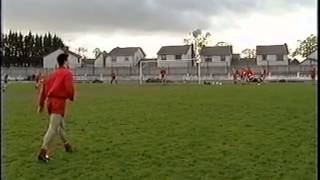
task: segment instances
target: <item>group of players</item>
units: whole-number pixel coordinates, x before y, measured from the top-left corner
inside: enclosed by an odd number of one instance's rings
[[[264,69],[259,73],[253,71],[249,68],[245,69],[244,68],[239,70],[238,69],[234,70],[233,71],[233,78],[234,84],[238,84],[239,83],[243,84],[247,84],[251,82],[259,83],[263,83],[264,82],[266,77],[267,77],[267,71]]]
[[[73,82],[73,77],[71,72],[68,66],[68,54],[60,54],[57,59],[59,66],[55,71],[45,76],[40,73],[40,72],[36,75],[34,75],[35,85],[36,90],[37,88],[37,94],[39,97],[38,112],[42,112],[46,104],[48,112],[50,116],[49,126],[45,135],[43,138],[43,142],[40,150],[38,155],[38,159],[46,162],[51,159],[48,152],[49,146],[55,136],[59,136],[63,143],[66,152],[72,152],[74,149],[70,144],[66,137],[64,130],[65,128],[65,122],[64,118],[66,107],[66,100],[74,101],[75,97],[75,92]],[[249,68],[245,69],[233,70],[233,79],[235,84],[238,84],[239,80],[242,83],[247,83],[254,82],[259,83],[264,82],[267,75],[267,71],[264,68],[261,72],[257,73],[253,71]],[[167,73],[163,68],[160,72],[161,80],[164,84],[166,81],[166,77]],[[314,67],[310,74],[312,79],[314,80],[317,73],[316,69]],[[111,77],[112,78],[111,83],[117,83],[116,74],[112,72]],[[5,82],[8,80],[8,76],[5,77]]]
[[[257,72],[259,73],[253,71],[249,68],[245,69],[243,68],[241,69],[234,69],[233,72],[233,80],[234,84],[247,84],[251,82],[259,83],[263,83],[265,80],[267,76],[267,72],[264,68],[261,72]],[[44,77],[40,72],[36,75],[34,75],[36,89],[39,89],[40,86],[43,81]],[[166,77],[167,73],[166,70],[162,69],[160,72],[161,80],[162,84],[166,82]],[[118,83],[117,80],[116,75],[113,71],[111,74],[111,83],[112,85],[115,81],[116,85]],[[310,76],[312,80],[315,80],[316,73],[317,73],[315,68],[312,68],[311,73],[310,71]]]

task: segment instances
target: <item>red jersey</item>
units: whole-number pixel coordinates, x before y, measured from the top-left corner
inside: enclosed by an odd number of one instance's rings
[[[244,70],[242,71],[241,71],[240,75],[241,77],[245,77],[246,75],[246,71]]]
[[[74,93],[73,79],[71,71],[65,68],[59,68],[56,70],[46,78],[45,78],[40,96],[40,100],[39,105],[44,108],[44,103],[46,99],[47,101],[47,106],[48,112],[49,114],[53,113],[60,114],[64,117],[66,100],[68,99],[72,101],[73,101],[74,97]]]
[[[253,74],[254,73],[250,70],[246,70],[248,71],[246,73],[247,77],[251,77]]]
[[[160,73],[162,78],[164,78],[164,77],[166,73],[166,71],[165,70],[161,70]]]

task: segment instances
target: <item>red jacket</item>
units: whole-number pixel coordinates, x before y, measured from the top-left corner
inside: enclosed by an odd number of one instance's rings
[[[42,107],[44,107],[45,100],[47,100],[47,105],[48,113],[51,114],[51,113],[60,114],[64,117],[66,100],[68,99],[72,101],[73,101],[74,97],[74,92],[75,94],[73,83],[73,79],[71,71],[65,68],[60,68],[56,70],[46,78],[45,78],[40,96],[40,100],[39,105]]]

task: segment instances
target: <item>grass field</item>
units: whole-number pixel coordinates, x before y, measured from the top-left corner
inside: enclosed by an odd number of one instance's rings
[[[268,180],[272,179],[309,180],[316,179],[316,108],[315,86],[310,84],[269,84],[258,86],[235,86],[231,85],[217,86],[182,85],[151,85],[147,86],[129,85],[112,86],[103,84],[77,84],[78,98],[69,108],[67,118],[67,133],[71,141],[78,150],[72,154],[65,153],[61,144],[58,140],[54,142],[52,149],[54,159],[47,164],[41,163],[35,159],[48,123],[48,116],[36,114],[33,84],[10,84],[6,91],[5,110],[6,114],[5,131],[5,171],[7,180],[26,179],[30,180],[45,179],[60,180],[83,179],[87,180],[102,179],[138,179],[173,180],[216,179],[220,180],[237,179],[259,179]]]

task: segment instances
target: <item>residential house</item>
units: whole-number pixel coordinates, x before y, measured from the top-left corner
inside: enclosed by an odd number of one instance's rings
[[[200,52],[200,57],[202,62],[202,66],[223,67],[232,65],[231,64],[232,57],[233,55],[232,50],[232,46],[213,46],[211,47],[204,47]]]
[[[297,59],[292,59],[294,60],[289,60],[289,65],[293,66],[297,66],[301,64],[300,63]]]
[[[181,45],[179,46],[165,46],[161,47],[157,54],[158,66],[159,67],[187,67],[192,65],[191,58],[192,60],[192,53],[191,46],[189,45]],[[186,60],[190,60],[191,61],[186,61]]]
[[[248,68],[256,67],[257,65],[256,59],[254,58],[233,58],[231,62],[231,68],[237,69]]]
[[[82,67],[93,67],[95,63],[95,61],[97,59],[82,59]]]
[[[137,66],[140,60],[143,59],[146,55],[141,47],[123,47],[125,48],[116,47],[107,55],[105,63],[105,67],[132,67]]]
[[[266,66],[283,65],[287,65],[289,64],[288,55],[289,53],[288,48],[286,44],[282,44],[284,45],[270,45],[258,46],[256,47],[257,65],[260,66]]]
[[[106,67],[106,59],[108,55],[109,54],[105,51],[103,52],[102,52],[99,54],[94,62],[94,67]]]
[[[58,66],[57,58],[60,54],[65,53],[69,55],[68,60],[69,67],[73,69],[76,68],[81,67],[81,56],[69,50],[68,47],[64,47],[66,48],[60,48],[48,54],[43,57],[43,68],[49,68],[47,69],[57,68]]]
[[[318,55],[317,50],[314,51],[306,57],[309,59],[319,60],[318,59]]]
[[[143,67],[157,67],[157,58],[144,58],[139,61],[142,62],[143,62]]]
[[[308,58],[307,58],[301,62],[300,65],[305,66],[317,66],[318,61],[314,59]]]

